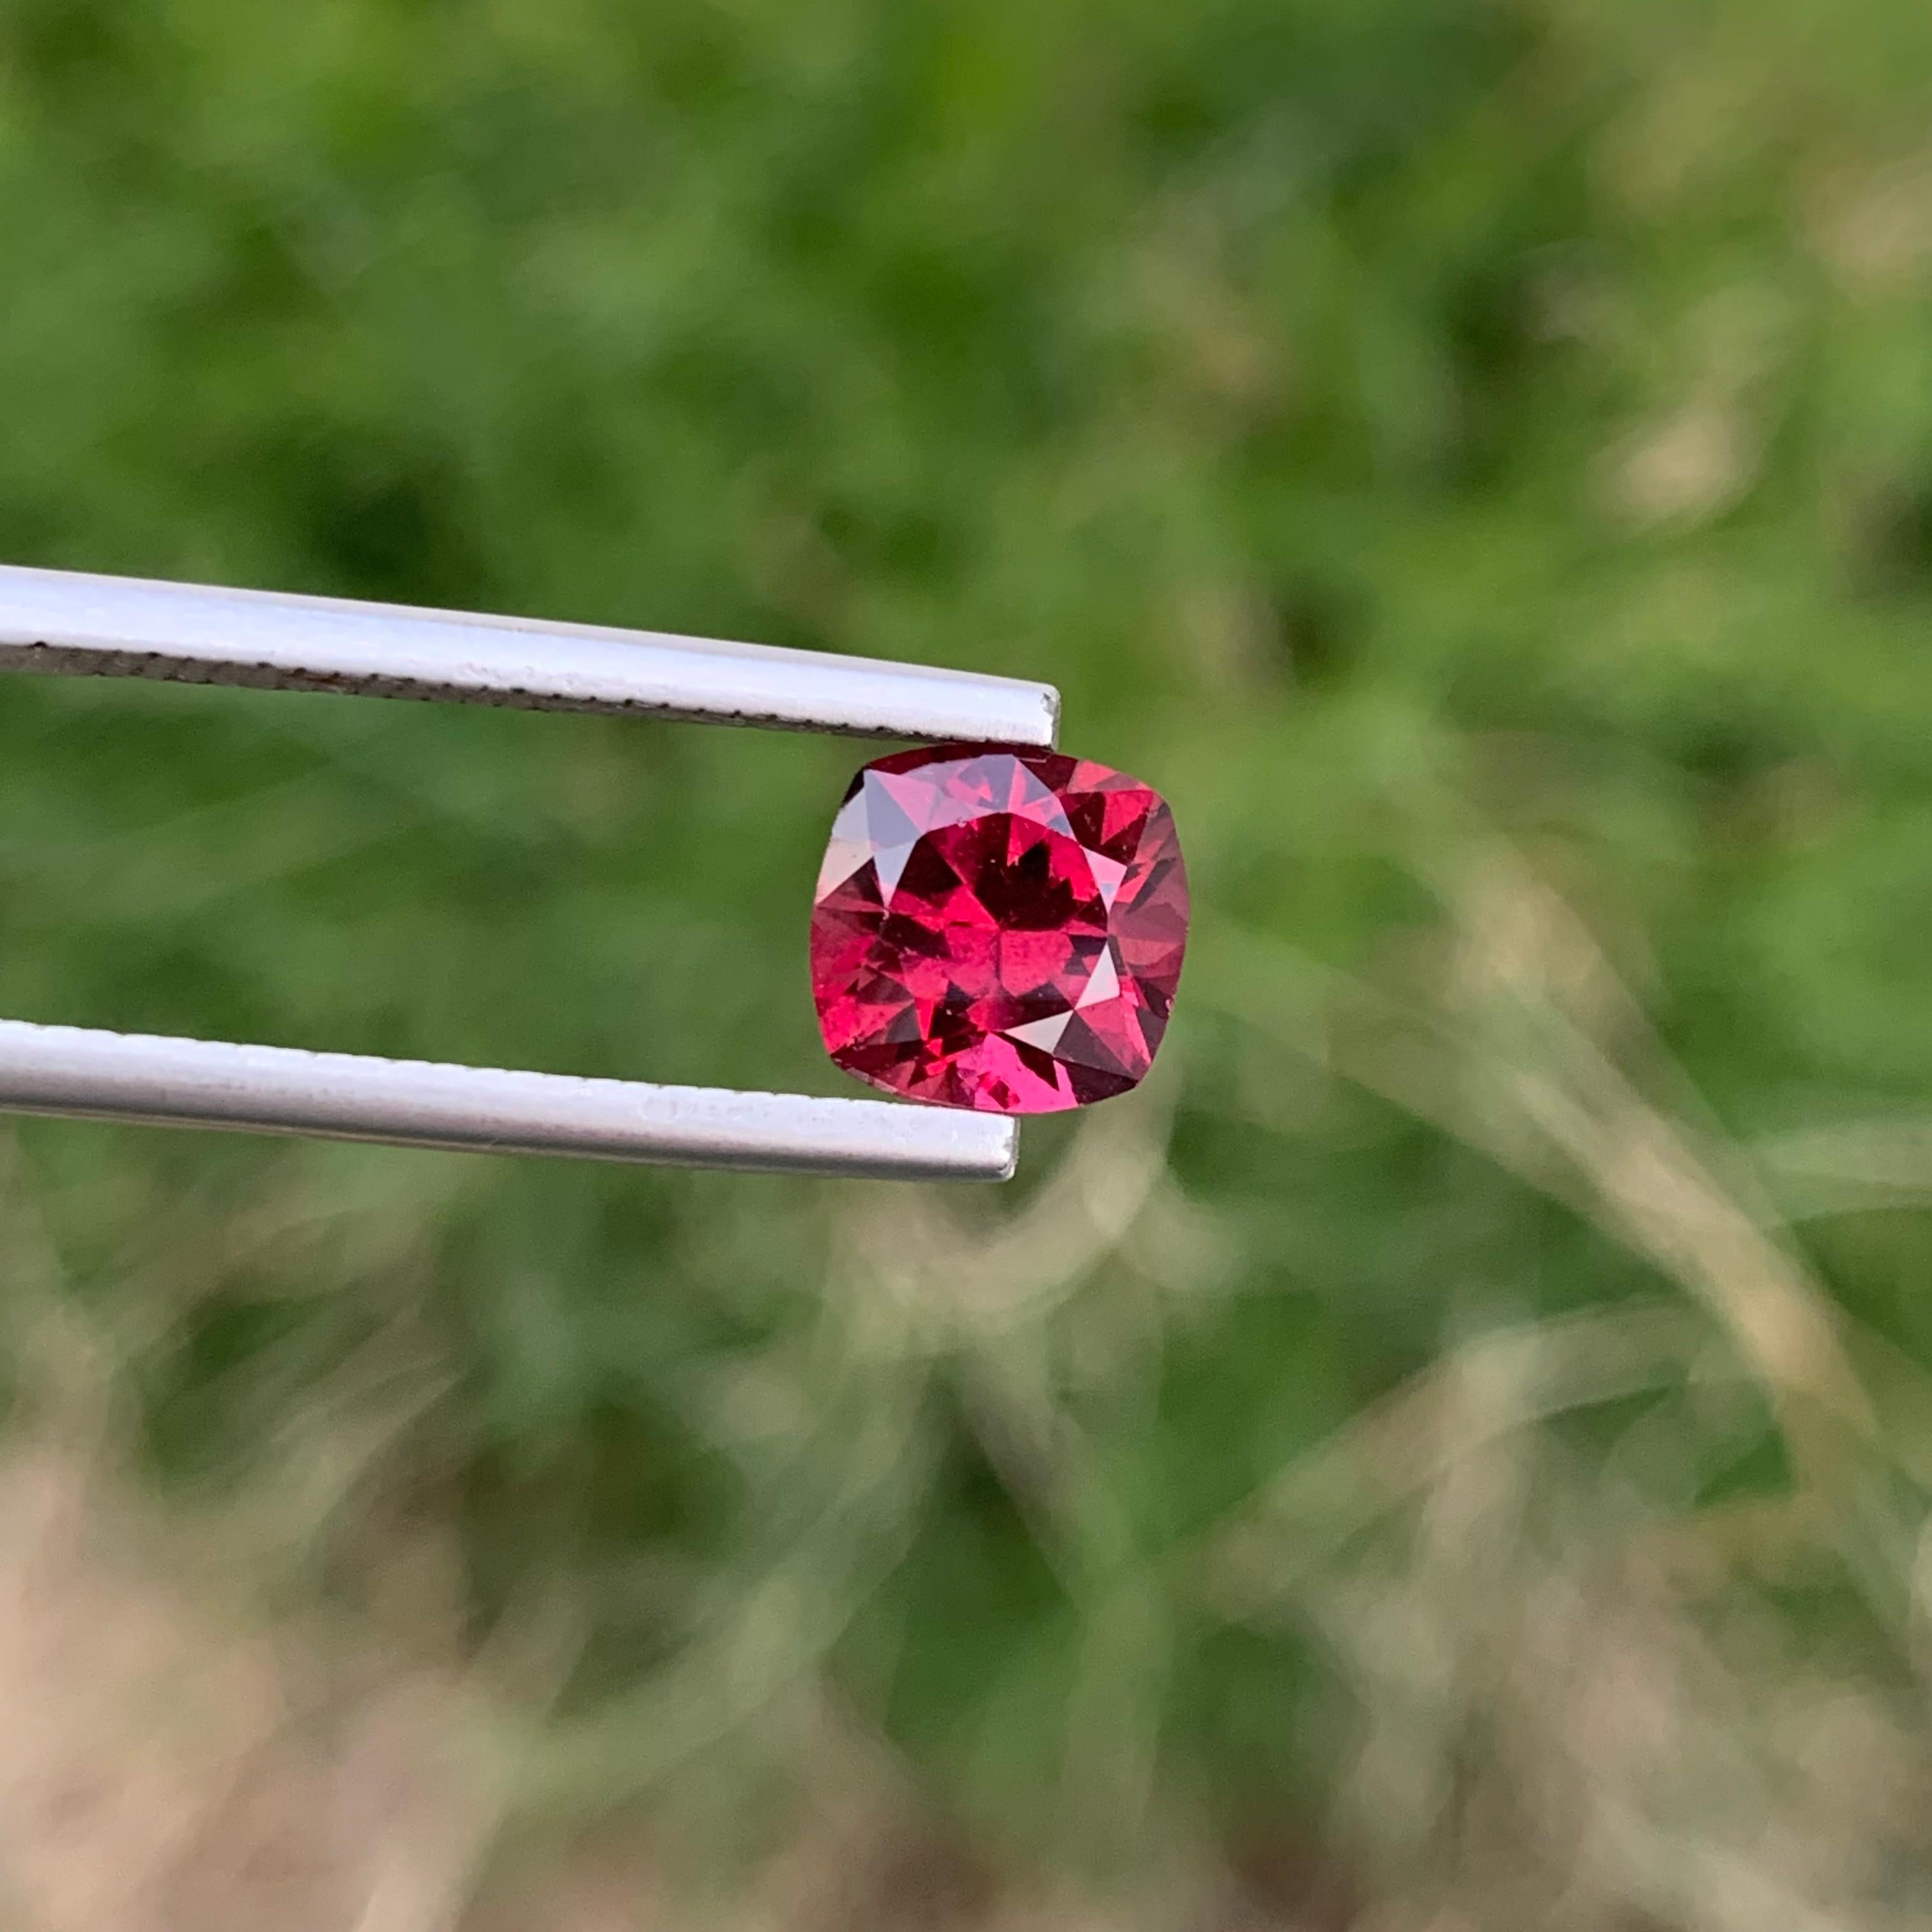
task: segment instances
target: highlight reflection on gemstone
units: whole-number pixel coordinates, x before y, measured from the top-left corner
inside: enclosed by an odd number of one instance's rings
[[[835,1063],[878,1087],[937,1104],[1015,1114],[1064,1110],[1126,1091],[1148,1072],[1164,1031],[1181,969],[1189,913],[1185,871],[1170,811],[1158,793],[1108,767],[1059,754],[992,746],[942,746],[889,755],[859,772],[836,818],[815,895],[810,953],[814,998],[826,1046]]]

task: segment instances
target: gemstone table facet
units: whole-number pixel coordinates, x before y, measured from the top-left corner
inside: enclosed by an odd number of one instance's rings
[[[1169,808],[1151,788],[1104,766],[1052,752],[953,744],[892,754],[859,772],[836,820],[815,896],[810,950],[814,998],[827,1050],[837,1064],[877,1087],[922,1102],[1009,1114],[1057,1112],[1109,1097],[1132,1088],[1148,1073],[1166,1027],[1181,969],[1189,913],[1185,870]]]

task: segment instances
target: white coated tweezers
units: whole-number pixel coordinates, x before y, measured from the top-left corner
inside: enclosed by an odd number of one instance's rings
[[[1052,746],[1058,698],[1052,686],[979,674],[662,634],[0,566],[0,670],[143,678],[647,716],[872,736]],[[1017,1123],[1002,1117],[885,1102],[670,1086],[0,1021],[0,1111],[281,1132],[457,1148],[847,1176],[1001,1180],[1016,1160]]]

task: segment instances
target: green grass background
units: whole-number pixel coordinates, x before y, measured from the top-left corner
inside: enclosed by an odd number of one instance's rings
[[[0,549],[9,560],[633,624],[1037,676],[1064,689],[1066,743],[1159,784],[1187,842],[1196,940],[1160,1078],[1087,1120],[1029,1127],[1022,1180],[998,1196],[629,1171],[32,1122],[8,1134],[4,1218],[14,1426],[45,1429],[66,1396],[39,1342],[50,1310],[92,1338],[112,1432],[170,1512],[252,1511],[250,1591],[408,1648],[398,1550],[436,1550],[448,1653],[494,1677],[511,1790],[496,1860],[628,1816],[699,1892],[725,1897],[812,1812],[826,1712],[884,1758],[954,1914],[1075,1894],[1129,1922],[1453,1927],[1922,1924],[1932,1880],[1922,1671],[1932,1334],[1932,16],[1903,0],[941,0],[10,1],[0,12]],[[645,1078],[844,1090],[817,1049],[802,958],[808,882],[855,748],[807,738],[260,694],[16,681],[0,689],[0,1012],[29,1018]],[[1663,1712],[1650,1745],[1618,1726],[1647,1697]]]

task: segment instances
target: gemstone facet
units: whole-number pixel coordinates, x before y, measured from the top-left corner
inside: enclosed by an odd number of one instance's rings
[[[826,1048],[835,1063],[877,1087],[927,1102],[1009,1114],[1063,1111],[1133,1088],[1148,1072],[1165,1029],[1182,966],[1189,912],[1185,870],[1169,808],[1151,788],[1104,766],[1052,752],[953,744],[892,754],[858,773],[836,819],[815,895],[810,950],[814,999]]]

